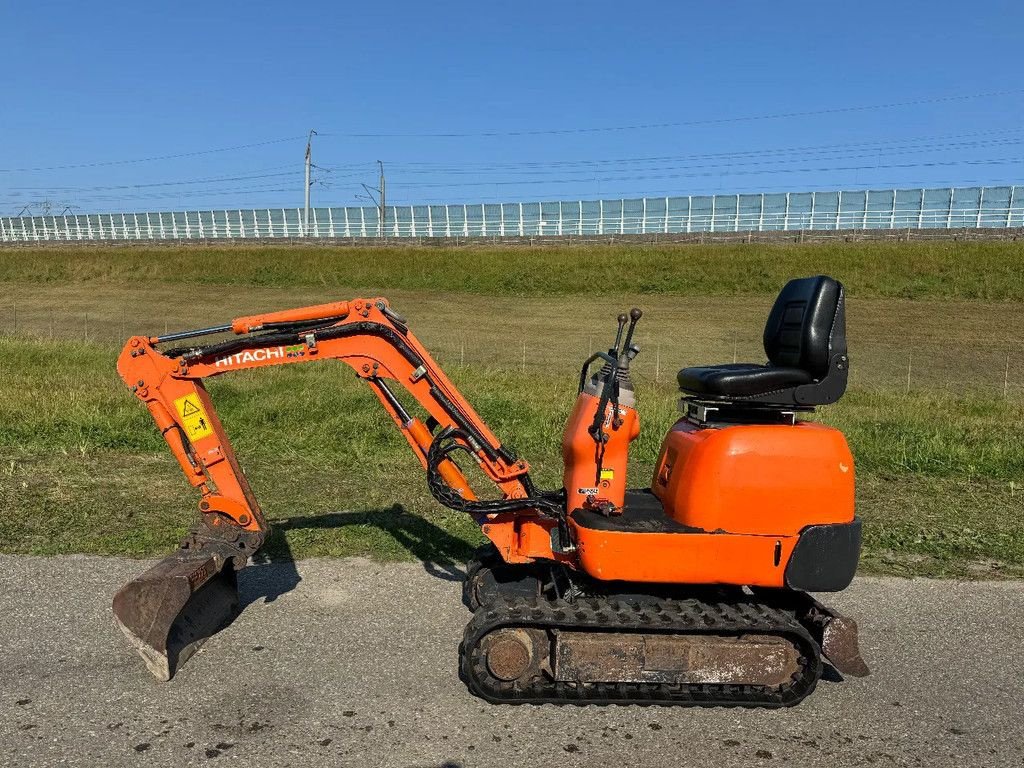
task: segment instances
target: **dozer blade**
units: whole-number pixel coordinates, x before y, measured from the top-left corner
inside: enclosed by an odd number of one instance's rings
[[[166,558],[123,587],[113,598],[113,611],[115,620],[132,645],[141,655],[150,671],[161,681],[168,681],[206,639],[228,624],[239,614],[239,603],[236,573],[230,562],[213,547],[199,552],[183,550]]]
[[[843,616],[835,615],[825,626],[822,632],[821,647],[824,655],[840,673],[858,677],[868,676],[870,672],[859,651],[858,634],[858,628],[855,620]]]
[[[805,627],[819,644],[823,655],[841,674],[857,677],[869,676],[870,671],[859,650],[858,633],[858,626],[855,620],[845,616],[815,600],[812,596],[805,593],[794,593],[789,595],[789,599],[797,618]]]

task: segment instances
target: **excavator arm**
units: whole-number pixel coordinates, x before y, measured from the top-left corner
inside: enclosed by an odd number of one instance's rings
[[[153,337],[135,336],[128,340],[118,360],[118,372],[137,398],[144,402],[189,482],[200,491],[200,522],[176,553],[124,587],[114,599],[114,612],[119,624],[159,678],[168,679],[202,639],[232,617],[237,602],[234,575],[262,545],[270,529],[238,462],[204,382],[212,377],[236,371],[326,360],[341,360],[369,385],[426,471],[433,496],[449,507],[472,514],[508,562],[530,562],[537,559],[569,561],[556,542],[565,540],[564,503],[559,494],[537,492],[530,479],[528,463],[503,446],[385,299],[374,297],[238,318],[225,325]],[[452,456],[456,452],[468,453],[496,487],[501,499],[481,500]],[[426,421],[410,414],[394,388],[401,388],[426,412]],[[199,337],[230,332],[235,338],[196,346]]]

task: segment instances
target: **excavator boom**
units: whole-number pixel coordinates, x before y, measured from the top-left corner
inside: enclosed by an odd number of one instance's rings
[[[203,381],[233,371],[327,360],[341,360],[369,385],[428,473],[431,489],[442,503],[473,515],[509,562],[529,562],[535,558],[559,559],[551,544],[560,504],[532,488],[528,463],[503,446],[384,299],[370,298],[243,317],[223,325],[153,337],[137,336],[128,340],[118,360],[118,372],[137,398],[144,402],[189,482],[200,491],[200,521],[176,552],[121,589],[114,598],[114,614],[118,624],[158,678],[167,680],[207,636],[234,618],[238,604],[235,574],[260,547],[269,533],[268,524],[243,473]],[[481,502],[453,457],[454,452],[468,453],[496,487],[501,499]],[[231,332],[236,337],[203,345],[168,347],[201,337]],[[398,386],[425,412],[425,419],[411,414],[394,390]]]

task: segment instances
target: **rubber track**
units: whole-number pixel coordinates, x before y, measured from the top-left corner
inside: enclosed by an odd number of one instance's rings
[[[764,604],[746,601],[711,603],[693,599],[656,599],[629,601],[610,598],[582,598],[570,603],[534,598],[499,598],[477,610],[466,629],[460,651],[462,677],[473,693],[493,703],[524,704],[623,704],[778,708],[795,705],[812,692],[821,674],[822,664],[819,647],[804,628],[788,614]],[[790,684],[779,687],[721,684],[587,683],[551,681],[542,674],[527,684],[499,681],[489,673],[479,641],[496,629],[511,626],[551,629],[696,634],[767,634],[785,637],[799,648],[801,669]]]

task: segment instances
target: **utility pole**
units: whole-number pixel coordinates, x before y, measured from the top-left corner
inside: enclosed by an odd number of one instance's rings
[[[380,228],[379,237],[386,237],[385,231],[386,219],[386,184],[384,170],[382,161],[378,160],[379,172],[379,182],[380,210],[379,214]]]
[[[311,143],[313,135],[317,135],[315,130],[310,130],[305,153],[305,188],[304,192],[305,202],[304,215],[303,236],[308,236],[309,232],[310,188],[311,190]]]
[[[367,195],[356,195],[357,199],[364,199],[372,201],[378,212],[378,237],[382,238],[386,236],[385,225],[386,227],[386,180],[382,161],[378,160],[377,163],[379,167],[379,187],[373,188],[364,183],[359,184],[365,191]]]

